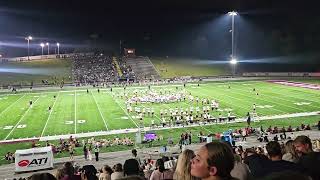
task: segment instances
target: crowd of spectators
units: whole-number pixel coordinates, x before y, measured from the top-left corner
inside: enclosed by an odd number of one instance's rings
[[[229,180],[240,179],[238,180],[257,179],[293,179],[306,180],[311,179],[316,180],[320,180],[320,173],[318,167],[320,160],[320,152],[315,152],[309,137],[302,135],[292,140],[288,140],[284,145],[276,141],[270,141],[263,147],[253,147],[244,149],[242,146],[233,146],[227,142],[215,141],[205,144],[196,152],[186,148],[179,156],[167,157],[165,156],[159,159],[141,159],[134,148],[132,152],[132,158],[127,159],[123,165],[119,163],[112,165],[114,166],[105,165],[99,169],[92,165],[79,166],[70,162],[66,162],[62,168],[56,170],[55,174],[41,173],[36,173],[27,179],[35,180],[38,179],[48,180],[46,179],[69,180],[79,179],[84,180],[110,180],[121,179],[154,180],[174,179],[181,180],[196,180],[205,179],[214,180],[218,179]]]
[[[116,62],[118,62],[119,68],[120,68],[122,73],[122,77],[120,77],[120,78],[132,80],[136,79],[136,77],[134,71],[133,71],[131,66],[126,63],[125,59],[120,59]]]
[[[248,148],[244,148],[227,141],[222,140],[223,133],[206,135],[201,131],[197,136],[203,145],[197,152],[184,148],[180,154],[167,156],[168,154],[163,155],[162,158],[154,159],[150,156],[143,156],[138,154],[136,149],[132,150],[132,157],[126,160],[123,164],[117,163],[112,166],[105,165],[99,169],[92,165],[87,165],[80,167],[76,163],[66,162],[62,168],[58,169],[52,174],[44,173],[40,174],[36,173],[32,175],[29,179],[48,179],[69,180],[74,179],[93,180],[97,179],[102,180],[125,179],[159,180],[168,179],[187,180],[210,179],[219,179],[228,180],[237,179],[241,180],[260,179],[295,179],[308,180],[306,179],[320,180],[320,172],[317,167],[320,163],[320,140],[311,140],[308,136],[302,135],[295,138],[288,136],[278,140],[272,139],[271,136],[278,136],[272,133],[280,133],[289,132],[290,128],[282,128],[276,132],[277,126],[269,127],[265,130],[261,127],[256,129],[248,127],[229,132],[235,139],[238,135],[240,138],[245,130],[246,136],[262,134],[268,136],[268,140],[266,144],[260,143],[260,145]],[[103,147],[121,144],[129,141],[129,138],[120,139],[116,138],[109,140],[98,140],[91,138],[80,143],[77,139],[71,137],[65,141],[61,140],[59,144],[70,144],[75,146],[79,145],[84,147],[89,150],[91,146]],[[185,145],[191,144],[193,135],[191,132],[185,132],[180,135],[179,145]],[[213,136],[223,141],[214,141],[210,143],[204,143],[209,136]],[[299,129],[308,130],[303,123]]]
[[[79,55],[73,56],[73,67],[72,71],[74,79],[74,82],[78,84],[78,85],[83,84],[90,84],[107,82],[114,81],[118,79],[118,76],[117,71],[111,57],[100,54],[100,55],[96,54],[94,55]]]

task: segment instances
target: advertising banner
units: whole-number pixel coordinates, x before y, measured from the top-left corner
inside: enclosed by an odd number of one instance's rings
[[[15,153],[15,172],[20,172],[37,170],[44,169],[53,168],[53,154],[51,146],[46,147],[36,148],[21,150],[17,150]]]

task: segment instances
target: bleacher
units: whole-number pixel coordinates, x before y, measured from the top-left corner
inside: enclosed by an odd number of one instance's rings
[[[160,77],[159,73],[157,71],[152,63],[148,57],[138,56],[136,57],[124,57],[124,61],[130,66],[131,66],[132,70],[135,72],[137,80],[138,79],[159,79]]]

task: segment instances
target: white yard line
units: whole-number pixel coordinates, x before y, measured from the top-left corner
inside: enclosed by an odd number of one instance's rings
[[[56,97],[53,105],[48,117],[45,125],[42,132],[40,137],[42,137],[44,133],[50,118],[52,113],[54,109],[54,107],[56,103],[60,93],[58,93],[57,97]]]
[[[114,98],[113,97],[107,90],[108,93],[112,98],[118,105],[129,118],[136,126],[137,127],[139,127],[129,114],[128,115],[127,111],[123,110],[125,109],[118,103],[118,101]]]
[[[319,103],[319,102],[312,100],[308,99],[304,99],[300,97],[294,96],[289,96],[289,97],[297,99],[304,101],[309,101],[317,103]],[[290,101],[288,100],[283,98],[275,97],[276,98],[281,99],[286,101]],[[282,94],[280,94],[273,91],[272,93],[280,95],[284,95]],[[277,87],[277,88],[282,90],[286,88],[283,88]],[[307,95],[311,95],[305,92],[301,92]],[[308,105],[309,106],[313,106],[311,107],[319,108],[316,106]],[[296,93],[290,92],[290,94],[298,94]],[[268,87],[266,88],[270,89],[272,88]],[[289,102],[293,102],[295,101],[291,101]],[[315,98],[314,95],[313,98]]]
[[[91,95],[92,95],[96,105],[100,114],[101,118],[102,118],[104,123],[107,130],[109,130],[105,119],[104,116],[103,116],[99,106],[94,95],[93,95],[92,91],[90,91]]]
[[[132,128],[130,129],[114,130],[106,131],[90,132],[86,133],[74,134],[69,134],[53,136],[48,136],[42,137],[41,136],[40,141],[52,140],[56,140],[61,138],[66,139],[70,137],[70,135],[71,135],[78,138],[82,137],[86,137],[99,136],[106,135],[132,133],[139,131],[139,128]],[[273,120],[277,119],[290,118],[300,117],[315,116],[319,116],[320,111],[314,111],[316,112],[311,112],[297,113],[281,115],[267,116],[265,116],[259,117],[259,120],[269,120],[273,119]],[[192,127],[197,127],[200,125],[194,124],[192,125],[187,125],[183,127],[181,126],[165,127],[157,128],[145,127],[145,129],[155,131],[169,129],[176,129]],[[233,121],[225,123],[209,123],[201,126],[204,126],[202,127],[209,126],[210,126],[218,124],[232,124],[240,122],[246,122],[246,118],[240,118],[236,121]],[[8,140],[6,141],[0,141],[1,143],[4,142],[8,142]]]
[[[76,128],[77,123],[76,112],[76,98],[77,94],[76,96],[76,91],[74,91],[75,95],[75,112],[74,117],[75,115],[74,119],[75,127],[75,135],[76,133],[77,128],[76,130],[77,126]]]
[[[19,124],[23,119],[27,113],[28,113],[31,108],[31,106],[29,106],[29,108],[27,110],[16,124],[5,138],[4,140],[8,140],[6,139],[11,135],[14,130]],[[40,97],[38,97],[34,103],[31,105],[34,106],[34,104],[38,101]]]
[[[10,105],[0,113],[0,116],[12,106],[16,103],[21,99],[24,97],[25,97],[26,94],[25,94],[22,96]]]
[[[228,94],[223,94],[219,92],[218,93],[223,95],[226,96],[230,97],[231,98],[236,99],[240,101],[251,103],[251,102],[244,99],[235,98],[235,97],[227,95]],[[271,108],[270,108],[271,109],[272,109],[279,112],[286,113],[288,112],[280,110],[279,109]],[[242,95],[247,97],[252,98],[252,97],[245,95],[241,93],[231,92],[233,93]],[[254,95],[253,97],[257,100],[260,100],[265,101],[267,100],[259,99]],[[257,102],[254,103],[257,105]],[[217,92],[216,90],[215,92]],[[269,100],[268,102],[270,102]]]
[[[275,102],[274,100],[274,102],[263,99],[259,99],[259,100],[267,102],[274,104],[278,104],[279,105],[288,107],[292,109],[296,109],[297,110],[306,112],[304,110],[299,108],[284,104]],[[271,96],[266,95],[262,93],[260,93],[259,96],[265,96],[271,98]],[[240,94],[247,97],[251,97],[244,94],[235,92],[234,92],[232,93]],[[243,91],[247,92],[246,91],[241,89],[237,89],[238,90]],[[257,99],[255,96],[255,95],[253,96]],[[273,109],[275,108],[271,108],[269,109]],[[288,112],[282,111],[286,113]]]

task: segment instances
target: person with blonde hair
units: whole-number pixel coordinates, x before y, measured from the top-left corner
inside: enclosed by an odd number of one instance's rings
[[[58,168],[55,173],[55,176],[57,180],[59,180],[63,179],[64,175],[64,170],[62,168]]]
[[[296,153],[294,145],[293,140],[290,140],[286,142],[285,145],[285,151],[283,157],[282,155],[282,160],[284,160],[296,163],[298,162],[299,158],[298,154]]]
[[[177,162],[176,169],[174,173],[173,179],[178,180],[194,180],[199,179],[191,175],[191,161],[194,157],[195,155],[194,151],[190,150],[191,149],[186,149],[180,154]]]

